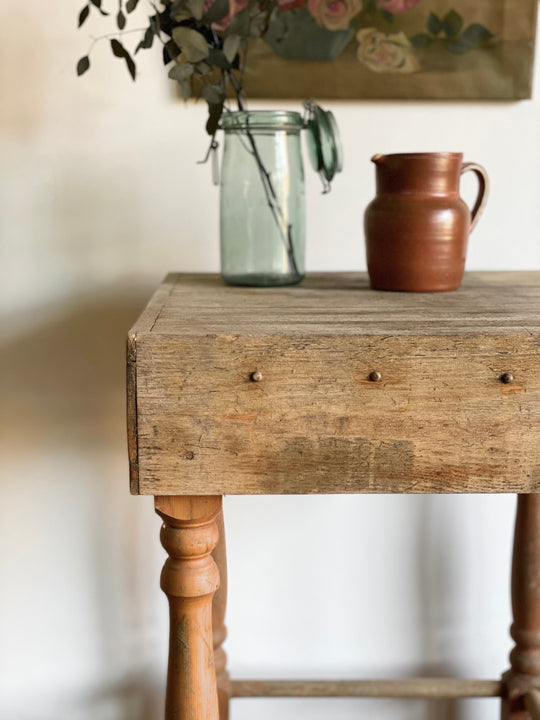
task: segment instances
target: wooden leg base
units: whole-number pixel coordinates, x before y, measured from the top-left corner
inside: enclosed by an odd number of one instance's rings
[[[211,554],[218,541],[218,529],[216,518],[221,511],[221,497],[190,497],[173,496],[155,498],[156,512],[162,517],[161,541],[169,556],[165,563],[161,577],[161,586],[168,598],[170,609],[170,635],[165,720],[219,720],[218,699],[212,636],[212,602],[214,594],[219,586],[219,571]]]

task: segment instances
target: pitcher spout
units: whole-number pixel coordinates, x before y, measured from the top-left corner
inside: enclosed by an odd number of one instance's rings
[[[382,154],[376,154],[371,157],[371,161],[376,164],[380,164],[383,160],[385,156]]]

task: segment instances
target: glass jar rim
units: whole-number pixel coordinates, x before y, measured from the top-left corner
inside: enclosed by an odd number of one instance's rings
[[[221,121],[222,128],[226,131],[230,131],[251,129],[255,131],[260,130],[285,130],[300,131],[304,126],[303,116],[298,112],[294,111],[276,110],[255,110],[253,111],[237,111],[224,114]]]

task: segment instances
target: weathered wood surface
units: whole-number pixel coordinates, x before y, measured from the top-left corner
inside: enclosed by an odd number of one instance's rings
[[[218,276],[203,274],[170,274],[154,295],[132,333],[144,333],[205,336],[216,334],[237,335],[348,335],[368,334],[372,335],[477,334],[503,334],[523,331],[527,328],[540,330],[540,271],[528,272],[467,273],[459,291],[446,293],[400,293],[372,291],[365,273],[327,273],[309,274],[300,286],[280,288],[246,288],[225,286]]]
[[[400,680],[336,680],[332,681],[298,680],[232,680],[232,697],[363,697],[386,698],[422,698],[429,699],[442,698],[449,699],[481,697],[500,697],[503,691],[502,681],[443,678],[412,678]]]
[[[216,518],[219,536],[218,542],[213,552],[213,558],[218,568],[220,580],[220,586],[214,595],[212,609],[212,617],[214,660],[218,692],[219,720],[229,720],[230,677],[227,668],[227,656],[223,644],[227,636],[227,631],[225,622],[227,599],[227,566],[224,515],[222,510]]]
[[[129,364],[135,366],[136,398],[129,417],[133,491],[143,494],[207,494],[406,492],[540,492],[540,273],[470,273],[459,292],[438,294],[381,293],[369,290],[364,274],[326,274],[308,277],[301,287],[269,290],[226,288],[217,276],[170,276],[131,333]],[[504,372],[513,374],[511,383],[500,382]]]
[[[164,565],[161,577],[161,587],[169,599],[170,616],[169,652],[165,720],[219,720],[218,697],[212,639],[212,598],[219,585],[219,571],[211,555],[218,541],[218,527],[216,521],[222,511],[222,498],[210,496],[198,497],[158,497],[155,501],[156,512],[162,517],[163,523],[160,536],[162,544],[169,556]]]
[[[540,685],[540,494],[530,495],[518,495],[514,538],[512,568],[512,601],[513,621],[510,632],[515,644],[510,654],[511,669],[505,674],[504,678],[507,690],[502,707],[502,720],[526,720],[530,716],[536,720],[540,719],[540,694],[538,689]]]

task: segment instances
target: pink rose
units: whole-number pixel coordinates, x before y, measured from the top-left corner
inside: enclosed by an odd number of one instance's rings
[[[413,8],[421,0],[378,0],[378,5],[379,9],[387,11],[394,14],[402,13],[407,11]]]
[[[362,10],[362,0],[308,0],[308,7],[310,12],[318,24],[332,31],[348,29],[351,20]]]

